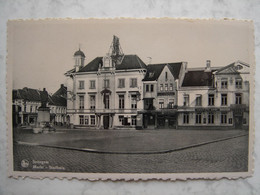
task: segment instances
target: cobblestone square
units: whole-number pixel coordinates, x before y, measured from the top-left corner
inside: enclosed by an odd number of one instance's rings
[[[16,129],[14,139],[14,171],[21,171],[75,172],[98,173],[176,173],[209,172],[243,172],[247,171],[248,165],[248,132],[235,130],[229,131],[214,130],[210,131],[202,130],[184,130],[178,131],[160,130],[142,131],[126,130],[122,131],[110,130],[101,131],[93,130],[59,130],[55,133],[45,134],[34,134],[27,130],[20,131]]]

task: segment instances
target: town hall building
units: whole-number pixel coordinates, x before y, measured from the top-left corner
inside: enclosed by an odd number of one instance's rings
[[[210,59],[206,61],[206,65],[200,68],[188,68],[188,62],[183,62],[152,64],[147,65],[136,55],[128,55],[124,54],[120,46],[118,37],[114,36],[108,53],[101,57],[97,57],[85,65],[85,54],[80,49],[74,53],[74,68],[66,72],[67,81],[66,85],[67,89],[67,122],[76,128],[113,129],[118,129],[122,128],[131,129],[159,129],[163,128],[176,129],[248,129],[249,119],[249,84],[250,66],[243,62],[238,61],[226,66],[216,67],[212,67]]]

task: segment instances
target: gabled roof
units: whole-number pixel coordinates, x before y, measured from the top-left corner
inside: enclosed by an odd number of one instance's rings
[[[124,55],[123,58],[122,62],[120,64],[116,65],[116,70],[120,70],[137,69],[146,69],[146,64],[136,55]],[[78,72],[87,72],[98,71],[99,65],[103,66],[103,57],[97,57],[80,69]],[[67,70],[67,74],[76,72],[75,71],[75,68],[68,71]]]
[[[62,83],[60,87],[53,95],[54,96],[61,96],[66,97],[67,93],[67,87],[65,87]]]
[[[51,97],[50,95],[50,99],[49,104],[52,105],[58,106],[62,106],[66,107],[67,106],[67,102],[66,98],[65,98],[61,96],[56,95],[52,95]]]
[[[116,65],[116,70],[133,69],[146,69],[146,64],[136,55],[125,55],[123,58],[122,63],[118,65]]]
[[[212,71],[208,72],[206,72],[203,70],[189,70],[189,71],[185,73],[184,79],[182,85],[182,87],[197,86],[212,86],[213,79],[212,75]]]
[[[158,79],[161,73],[165,66],[169,66],[168,67],[172,74],[175,80],[179,78],[180,69],[181,69],[182,62],[176,62],[178,63],[173,63],[155,64],[151,64],[147,66],[147,71],[145,76],[143,80],[144,81],[154,81]]]
[[[80,69],[79,72],[85,72],[98,71],[99,65],[100,63],[102,67],[103,64],[102,57],[97,57],[94,59],[85,66]]]
[[[36,89],[33,89],[25,87],[26,88],[21,89],[13,90],[13,99],[22,99],[26,101],[40,102],[41,100],[41,92],[43,92]]]
[[[63,106],[67,106],[67,98],[66,100],[67,94],[67,87],[65,87],[62,83],[60,87],[50,98],[52,100],[48,103],[50,103],[50,105]]]
[[[215,72],[215,74],[240,74],[241,72],[241,68],[242,70],[243,68],[242,73],[244,69],[248,69],[250,66],[250,65],[241,61],[237,61],[235,62],[234,62],[226,66],[222,67]]]
[[[21,89],[13,90],[12,94],[13,96],[13,100],[18,99],[24,100],[30,102],[41,102],[41,98],[44,94],[44,92],[39,90],[25,87],[26,88]],[[53,96],[48,95],[48,101],[50,105],[65,106],[67,105],[66,94],[66,87],[65,87],[62,85],[60,89],[55,92]]]

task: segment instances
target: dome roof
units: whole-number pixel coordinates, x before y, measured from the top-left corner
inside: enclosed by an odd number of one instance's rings
[[[74,56],[80,56],[85,57],[85,55],[80,49],[74,53]]]

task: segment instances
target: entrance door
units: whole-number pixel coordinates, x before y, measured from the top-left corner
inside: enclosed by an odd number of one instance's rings
[[[108,115],[104,115],[103,118],[103,123],[104,129],[108,129],[109,127],[109,116]]]
[[[235,116],[235,128],[238,129],[242,129],[242,127],[243,117],[241,116]]]

